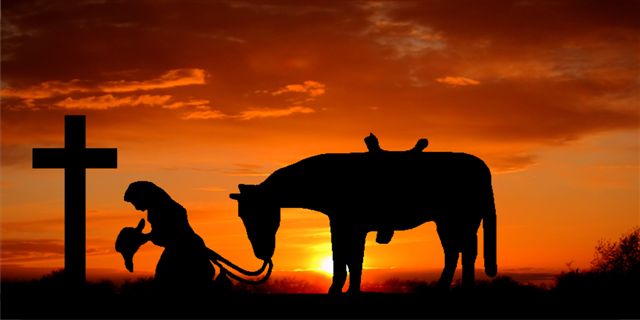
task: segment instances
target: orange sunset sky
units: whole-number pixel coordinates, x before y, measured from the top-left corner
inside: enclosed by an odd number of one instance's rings
[[[154,181],[187,209],[190,223],[210,248],[248,268],[260,267],[260,261],[254,258],[234,201],[227,197],[242,183],[259,183],[276,169],[316,154],[367,151],[363,139],[372,131],[386,150],[410,149],[419,137],[430,141],[427,151],[471,152],[486,161],[492,172],[498,219],[498,272],[531,273],[558,272],[571,267],[588,268],[599,239],[614,240],[640,223],[640,71],[640,2],[634,1],[238,1],[2,1],[1,129],[2,161],[1,270],[3,278],[35,277],[63,267],[63,169],[31,169],[31,148],[64,146],[64,114],[87,115],[87,147],[118,148],[118,169],[87,169],[87,277],[130,277],[113,245],[120,228],[135,225],[144,215],[122,200],[127,184],[137,180]],[[293,274],[297,271],[319,271],[331,252],[328,219],[318,212],[285,209],[277,238],[274,277]],[[389,245],[376,244],[373,232],[367,239],[364,279],[373,274],[391,278],[401,272],[425,272],[443,267],[443,254],[432,222],[415,229],[397,233]],[[136,257],[136,276],[152,274],[161,250],[147,243]],[[482,268],[482,245],[476,267]]]

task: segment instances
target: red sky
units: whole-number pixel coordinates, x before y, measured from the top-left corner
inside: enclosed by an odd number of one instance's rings
[[[2,164],[2,275],[32,274],[63,267],[63,170],[31,169],[31,148],[63,146],[64,114],[86,114],[88,147],[118,147],[118,169],[87,170],[88,274],[127,275],[112,245],[120,228],[135,225],[143,215],[121,199],[128,183],[138,180],[153,180],[187,209],[192,226],[212,248],[250,268],[261,264],[253,256],[234,202],[227,197],[242,183],[259,183],[278,168],[319,153],[366,151],[363,138],[374,131],[384,149],[407,149],[423,136],[431,141],[427,151],[455,151],[472,153],[485,160],[492,170],[498,217],[498,264],[504,271],[561,270],[567,266],[587,268],[599,239],[614,239],[640,223],[640,122],[639,1],[405,1],[399,2],[311,1],[3,1],[2,6],[1,124]],[[317,270],[330,252],[328,219],[318,212],[284,210],[274,262],[276,275],[297,270]],[[396,235],[390,245],[378,245],[368,237],[364,266],[381,270],[428,270],[442,267],[444,258],[432,223]],[[136,258],[138,273],[152,273],[161,250],[147,244]]]

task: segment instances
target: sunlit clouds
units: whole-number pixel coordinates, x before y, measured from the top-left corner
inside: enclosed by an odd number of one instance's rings
[[[95,81],[75,79],[68,81],[61,81],[57,80],[47,81],[24,88],[2,88],[1,97],[12,97],[24,99],[42,99],[79,92],[126,92],[143,91],[176,87],[183,86],[205,84],[205,74],[203,69],[179,69],[177,70],[170,70],[158,78],[139,81],[118,80],[101,83]]]
[[[306,114],[315,112],[313,108],[298,106],[291,106],[293,107],[281,108],[268,108],[244,110],[238,114],[233,115],[225,114],[217,110],[208,110],[194,111],[184,115],[181,119],[190,120],[198,119],[202,120],[213,119],[231,119],[248,120],[260,118],[273,118],[289,116],[295,114]]]
[[[246,120],[257,118],[282,117],[298,113],[304,114],[316,112],[314,110],[308,107],[296,106],[292,106],[292,107],[276,109],[255,109],[243,111],[238,117],[239,119]]]
[[[188,107],[205,108],[210,104],[210,101],[206,99],[191,99],[193,100],[184,101],[180,101],[174,102],[170,104],[165,104],[164,103],[163,108],[170,109],[176,109]]]
[[[445,84],[452,86],[462,86],[479,85],[480,83],[479,81],[472,79],[464,77],[456,76],[447,76],[445,77],[436,79],[437,82]]]
[[[126,80],[108,82],[97,87],[105,92],[129,92],[142,90],[143,91],[176,87],[194,85],[201,85],[205,83],[205,71],[201,69],[179,69],[177,70],[171,70],[162,75],[158,78],[144,81],[124,81]]]
[[[59,102],[55,103],[55,106],[61,107],[67,109],[89,109],[104,110],[110,108],[115,108],[125,106],[138,106],[142,105],[155,106],[160,106],[164,105],[173,98],[169,95],[147,95],[118,97],[117,98],[110,94],[107,95],[74,99],[69,97]]]
[[[217,110],[202,110],[200,111],[194,111],[187,114],[182,117],[182,119],[187,120],[191,120],[198,119],[202,120],[213,119],[223,119],[228,117],[228,116],[221,112]]]
[[[218,110],[206,108],[206,104],[192,104],[200,107],[200,110],[196,110],[183,115],[182,119],[187,120],[191,120],[198,119],[202,120],[215,119],[230,119],[249,120],[261,118],[276,118],[288,116],[295,114],[306,114],[315,112],[314,108],[300,105],[294,105],[287,107],[276,107],[270,108],[250,107],[235,114],[226,114]],[[291,95],[285,100],[290,103],[308,103],[314,101],[316,97],[324,95],[326,91],[326,85],[316,81],[309,80],[299,84],[290,84],[274,91],[262,90],[255,90],[254,95],[269,94],[273,96]],[[302,100],[295,95],[303,95]]]
[[[46,81],[27,88],[18,89],[14,88],[2,88],[0,92],[1,96],[5,98],[36,99],[40,99],[67,94],[74,92],[86,92],[91,90],[88,86],[84,85],[83,81],[76,79],[64,82],[62,81]]]
[[[312,113],[316,111],[309,107],[296,105],[283,108],[251,108],[235,114],[226,114],[218,110],[211,109],[209,99],[191,98],[183,102],[171,95],[153,95],[149,94],[121,96],[113,94],[141,91],[147,91],[205,84],[206,71],[202,69],[177,69],[168,71],[157,78],[146,80],[127,80],[107,81],[103,83],[96,83],[92,81],[75,79],[70,81],[46,81],[24,89],[2,88],[2,96],[6,98],[17,98],[22,99],[23,106],[32,107],[37,104],[36,100],[55,97],[68,96],[62,100],[48,104],[57,107],[70,110],[106,110],[111,108],[147,106],[159,106],[166,109],[192,109],[180,117],[184,120],[191,120],[232,119],[249,120],[257,118],[264,118],[281,117],[299,113]],[[317,81],[308,80],[300,84],[290,84],[273,91],[255,91],[259,94],[265,92],[275,96],[290,94],[303,94],[306,102],[313,101],[316,97],[326,94],[326,85]],[[74,97],[69,95],[81,93],[95,93],[97,92],[110,93],[102,95]]]
[[[301,84],[291,84],[286,86],[271,93],[273,95],[280,95],[286,93],[307,93],[311,97],[316,97],[325,94],[325,90],[326,86],[320,82],[314,81],[306,81]]]
[[[86,80],[75,79],[68,81],[47,81],[24,88],[2,88],[1,94],[2,98],[17,98],[22,100],[15,105],[9,102],[9,106],[30,108],[56,106],[65,109],[74,109],[103,110],[127,106],[132,107],[143,106],[161,106],[169,109],[190,106],[201,106],[209,103],[205,100],[178,101],[171,95],[153,95],[149,94],[135,95],[113,95],[119,93],[127,93],[171,88],[194,85],[201,85],[205,83],[205,72],[201,69],[177,69],[168,71],[157,78],[146,80],[116,80],[101,82]],[[43,102],[38,100],[50,98],[64,98],[63,100],[56,101],[49,99]],[[100,95],[87,95],[85,94],[108,93]]]

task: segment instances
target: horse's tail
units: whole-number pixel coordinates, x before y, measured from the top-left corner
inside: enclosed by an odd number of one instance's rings
[[[496,241],[496,211],[493,191],[490,183],[485,201],[487,205],[484,210],[483,223],[484,245],[484,263],[486,276],[495,277],[497,273]]]
[[[251,284],[259,284],[267,281],[271,274],[273,268],[273,264],[271,260],[265,260],[260,268],[255,271],[248,271],[236,265],[212,250],[208,248],[210,261],[221,269],[225,271],[228,276],[238,281]],[[258,278],[250,278],[259,276]]]

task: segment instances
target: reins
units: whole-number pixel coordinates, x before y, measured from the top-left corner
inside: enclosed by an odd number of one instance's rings
[[[265,282],[269,278],[273,268],[273,264],[271,260],[265,260],[262,265],[258,270],[254,271],[249,271],[242,268],[238,266],[211,249],[207,248],[209,252],[209,257],[210,261],[221,269],[225,271],[230,277],[238,281],[250,284],[260,284]],[[251,279],[247,279],[237,275],[221,264],[221,262],[225,265],[237,272],[245,276],[251,277],[261,275],[266,268],[267,271],[262,278],[255,280]]]

